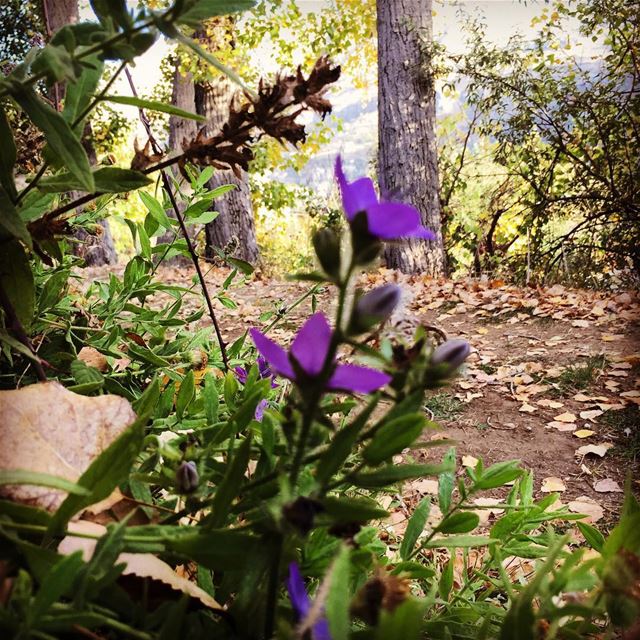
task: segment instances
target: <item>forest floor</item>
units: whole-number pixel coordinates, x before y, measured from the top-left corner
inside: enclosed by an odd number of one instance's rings
[[[462,373],[451,386],[430,394],[426,409],[443,430],[425,434],[424,438],[449,438],[456,447],[459,464],[472,467],[480,457],[487,464],[519,458],[526,469],[534,470],[536,498],[555,491],[572,511],[587,513],[591,522],[612,523],[620,507],[625,479],[630,473],[634,491],[640,492],[640,296],[632,291],[606,293],[555,286],[547,288],[519,288],[498,280],[484,279],[438,280],[422,277],[409,277],[384,269],[364,275],[360,284],[366,288],[392,281],[401,283],[406,294],[401,311],[394,317],[390,330],[409,339],[418,323],[438,326],[449,338],[462,337],[470,342],[474,350]],[[306,283],[269,279],[255,275],[247,286],[232,287],[229,294],[238,306],[230,309],[215,301],[225,340],[232,340],[252,326],[264,326],[260,315],[296,301],[310,286]],[[412,506],[424,495],[437,493],[437,481],[421,480],[406,484],[402,496],[395,496],[393,526],[400,531]],[[285,345],[311,311],[311,298],[304,300],[269,335]],[[158,275],[164,282],[186,286],[192,283],[193,270],[186,268],[161,268]],[[207,279],[213,294],[228,275],[228,270],[208,267]],[[331,292],[326,290],[316,295],[317,308],[331,314]],[[431,448],[413,452],[416,458],[437,456],[439,450]],[[192,311],[201,300],[195,296],[186,300],[184,311]],[[103,279],[106,269],[92,269],[83,275]],[[201,323],[209,323],[206,314]]]

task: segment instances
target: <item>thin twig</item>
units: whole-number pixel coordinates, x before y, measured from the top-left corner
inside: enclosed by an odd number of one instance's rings
[[[187,229],[184,219],[177,203],[166,171],[162,167],[161,174],[163,186],[169,197],[173,209],[186,242],[190,256],[195,268],[217,338],[220,348],[225,371],[229,371],[229,362],[226,350],[226,344],[223,339],[203,273],[200,266],[198,256]],[[162,150],[156,140],[151,129],[150,123],[143,109],[139,109],[139,115],[155,154],[161,154]],[[129,68],[125,68],[125,73],[133,95],[138,96]]]
[[[0,304],[5,314],[5,318],[7,325],[12,331],[16,337],[33,355],[33,366],[39,380],[42,381],[47,381],[47,377],[39,357],[35,351],[27,334],[19,319],[11,302],[1,283],[0,286]]]

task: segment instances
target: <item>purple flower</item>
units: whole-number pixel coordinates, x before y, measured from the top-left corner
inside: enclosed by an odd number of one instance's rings
[[[435,234],[431,231],[422,226],[420,213],[412,205],[396,202],[379,202],[372,180],[365,177],[360,178],[352,182],[348,182],[343,170],[341,157],[338,156],[335,166],[335,175],[340,188],[343,208],[347,219],[350,223],[358,213],[365,212],[369,233],[373,236],[383,240],[389,240],[408,237],[416,237],[431,240],[435,240]]]
[[[275,377],[267,361],[263,357],[259,356],[256,361],[259,371],[259,378],[264,379],[271,377],[272,378],[271,387],[277,389],[278,385],[275,381]],[[235,367],[234,371],[239,382],[246,384],[248,373],[247,369],[244,367]]]
[[[274,372],[289,379],[303,384],[305,378],[315,378],[322,372],[329,349],[332,336],[332,331],[323,313],[316,313],[309,318],[298,332],[288,352],[256,329],[251,329],[250,334],[259,352],[268,362]],[[392,378],[388,375],[372,368],[349,364],[334,364],[334,369],[326,385],[328,389],[361,393],[370,393],[387,384]],[[302,380],[296,372],[296,368],[301,374]]]
[[[306,619],[310,612],[312,607],[312,602],[306,590],[304,582],[297,563],[293,562],[289,564],[289,574],[286,581],[286,585],[291,601],[299,622]],[[312,636],[313,640],[331,640],[328,623],[324,615],[312,626]]]
[[[257,405],[254,413],[254,417],[258,422],[262,422],[263,416],[264,416],[264,412],[268,406],[268,401],[265,399],[261,399]]]
[[[452,369],[456,369],[460,367],[469,355],[471,351],[469,343],[461,339],[452,339],[445,342],[436,348],[432,354],[431,361],[432,365],[446,365]]]

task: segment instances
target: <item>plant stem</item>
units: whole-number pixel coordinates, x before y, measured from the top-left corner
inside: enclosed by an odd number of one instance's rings
[[[272,556],[272,561],[269,575],[269,579],[266,602],[264,636],[264,640],[269,640],[273,636],[275,617],[279,587],[280,566],[282,557],[283,541],[282,534],[278,534]]]
[[[28,336],[18,317],[12,304],[1,283],[0,285],[0,305],[4,312],[7,325],[12,331],[16,337],[33,355],[32,364],[38,378],[42,382],[47,382],[47,377],[39,357],[34,349]]]
[[[195,268],[202,291],[221,351],[221,355],[225,371],[229,371],[229,362],[228,355],[226,351],[226,344],[223,339],[204,276],[199,263],[199,259],[192,241],[189,235],[184,219],[176,201],[167,173],[161,168],[161,174],[163,186],[169,197],[170,201],[186,243],[192,261]],[[143,109],[139,109],[139,116],[148,136],[155,153],[161,153],[162,151],[153,134],[149,121],[146,116]],[[129,69],[125,67],[125,73],[133,95],[137,97],[137,92]]]

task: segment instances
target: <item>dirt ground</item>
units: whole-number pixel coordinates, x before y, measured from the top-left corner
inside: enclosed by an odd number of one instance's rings
[[[621,503],[625,478],[631,476],[634,490],[640,490],[640,325],[640,297],[632,291],[608,293],[571,289],[557,285],[549,288],[518,288],[498,280],[439,280],[407,276],[383,269],[364,275],[359,283],[366,288],[392,281],[402,284],[406,295],[401,309],[394,317],[388,331],[409,339],[420,322],[439,327],[450,337],[464,337],[474,349],[462,374],[452,386],[430,396],[426,408],[443,428],[436,436],[451,438],[462,466],[474,465],[478,457],[489,463],[517,458],[535,474],[536,497],[558,490],[569,509],[589,513],[591,521],[612,522]],[[253,276],[249,286],[232,287],[228,293],[238,306],[232,310],[215,301],[225,338],[231,340],[253,326],[265,326],[264,313],[288,307],[309,289],[309,283],[280,281]],[[270,334],[285,344],[311,310],[312,297],[306,298]],[[192,282],[192,269],[165,268],[158,275],[167,283],[187,285]],[[225,269],[208,267],[207,280],[213,295],[229,273]],[[313,296],[316,308],[331,314],[332,294],[328,289]],[[411,494],[436,492],[434,483],[422,482],[406,488]],[[195,295],[185,306],[190,310],[201,303]],[[101,277],[107,272],[94,269],[89,277]],[[415,501],[416,495],[406,496],[407,506]]]

